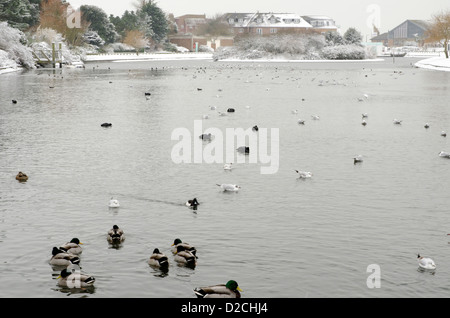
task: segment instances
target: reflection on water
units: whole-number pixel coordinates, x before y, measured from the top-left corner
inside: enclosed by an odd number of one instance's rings
[[[450,130],[450,74],[412,68],[413,59],[399,59],[381,62],[361,63],[283,63],[187,61],[166,61],[90,64],[84,69],[41,70],[0,76],[0,248],[2,257],[0,297],[194,297],[193,288],[236,280],[244,291],[241,297],[442,297],[448,274],[448,197],[449,161],[438,156],[439,151],[450,151],[448,140],[439,133]],[[280,165],[276,174],[260,174],[262,163],[234,162],[231,171],[222,169],[225,162],[174,164],[170,152],[177,141],[170,139],[174,129],[186,127],[197,140],[194,120],[201,120],[203,129],[252,128],[278,128]],[[80,267],[96,279],[95,288],[76,290],[57,287],[56,272],[48,264],[52,247],[77,236],[84,243]],[[182,237],[196,246],[199,258],[195,269],[177,265],[170,249],[175,237]],[[149,267],[148,260],[155,246],[168,256],[170,265],[166,271]],[[416,253],[430,254],[439,266],[432,274],[417,271]],[[105,237],[112,224],[120,224],[128,237],[120,246],[111,246]],[[381,267],[381,288],[367,288],[367,270],[372,263]],[[215,184],[238,184],[242,187],[238,193],[223,193]],[[195,197],[200,203],[198,211],[190,210],[184,203]],[[299,179],[295,170],[313,172],[312,178]],[[29,179],[22,183],[14,178],[19,171],[26,173]],[[120,208],[108,208],[111,196],[120,201]],[[354,165],[356,155],[363,155],[364,161]],[[402,120],[402,125],[393,125],[394,117]],[[367,125],[360,125],[365,112]],[[220,117],[229,108],[236,111]],[[102,123],[112,123],[104,129]]]

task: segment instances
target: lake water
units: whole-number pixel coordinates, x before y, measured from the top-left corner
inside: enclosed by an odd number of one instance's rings
[[[450,73],[412,68],[417,59],[387,59],[381,62],[315,63],[290,63],[187,61],[95,62],[86,65],[86,69],[39,70],[0,75],[0,297],[22,297],[195,298],[192,288],[234,280],[238,282],[245,298],[370,297],[448,297],[450,293],[450,197],[449,192],[450,160],[438,157],[439,151],[450,151],[449,139],[439,136],[442,130],[450,131]],[[202,121],[203,129],[247,128],[257,125],[261,128],[279,129],[279,168],[275,174],[261,174],[261,162],[234,163],[233,171],[225,171],[222,163],[174,163],[170,152],[179,141],[170,138],[176,128],[188,128],[195,140],[194,122],[206,114],[210,117]],[[96,277],[95,289],[70,291],[57,286],[57,272],[48,264],[52,248],[68,241],[76,236],[84,243],[81,258],[82,270]],[[196,246],[199,258],[195,270],[176,265],[170,250],[172,242],[177,237]],[[168,255],[170,263],[168,273],[149,267],[146,261],[156,247]],[[106,233],[115,223],[125,231],[126,239],[119,249],[112,248],[106,240]],[[417,253],[434,259],[438,268],[432,273],[418,270]],[[380,288],[368,288],[371,264],[379,265]],[[238,193],[222,193],[217,183],[235,183],[242,187]],[[201,204],[196,214],[183,204],[196,196]],[[299,179],[294,170],[312,171],[312,179]],[[19,170],[25,172],[30,179],[22,184],[14,179]],[[107,208],[110,197],[118,199],[122,206],[117,209]],[[364,156],[364,163],[354,164],[352,158],[359,154]],[[217,113],[234,107],[236,112],[223,117]],[[362,113],[368,113],[367,126],[361,125]],[[106,129],[99,125],[105,121],[113,124]],[[393,125],[394,118],[403,120],[402,125]],[[301,117],[306,120],[305,126],[296,123]],[[311,116],[318,114],[321,120],[312,120]]]

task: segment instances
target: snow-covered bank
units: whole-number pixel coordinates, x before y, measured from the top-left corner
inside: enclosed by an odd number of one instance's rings
[[[450,59],[446,59],[444,55],[439,57],[435,57],[423,60],[420,61],[415,64],[415,66],[420,68],[436,70],[441,71],[445,71],[450,72]]]
[[[219,61],[224,62],[254,62],[252,63],[259,62],[272,62],[295,63],[350,63],[373,62],[377,62],[384,61],[384,59],[382,58],[371,59],[353,60],[326,60],[322,59],[314,60],[306,60],[284,59],[251,59],[253,60],[247,59],[237,59],[232,58],[228,59],[223,59]]]
[[[132,53],[114,53],[110,54],[90,54],[83,57],[84,62],[105,61],[137,61],[160,60],[167,60],[206,59],[212,59],[212,53],[138,53],[140,54]]]
[[[9,67],[7,68],[0,68],[0,75],[3,74],[14,72],[20,71],[23,70],[22,68],[18,67]]]

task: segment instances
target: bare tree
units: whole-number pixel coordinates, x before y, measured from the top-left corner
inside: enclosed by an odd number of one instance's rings
[[[428,42],[437,42],[441,43],[444,47],[445,53],[447,60],[449,57],[449,52],[448,48],[450,41],[450,11],[442,12],[434,15],[432,19],[432,23],[431,23],[429,28],[426,33],[428,37]]]

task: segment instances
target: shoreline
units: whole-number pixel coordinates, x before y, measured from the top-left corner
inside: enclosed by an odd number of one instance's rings
[[[422,60],[416,63],[415,62],[415,66],[419,68],[432,70],[439,71],[450,72],[450,59],[446,59],[445,57],[440,56],[438,57],[434,57]]]
[[[21,71],[24,69],[20,67],[15,68],[13,67],[8,67],[6,68],[0,68],[0,75],[5,74]]]

